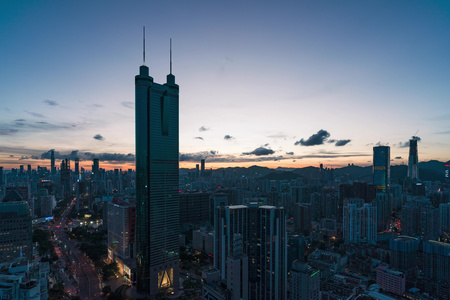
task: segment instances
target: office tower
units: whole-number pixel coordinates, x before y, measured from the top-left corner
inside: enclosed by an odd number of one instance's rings
[[[201,159],[201,176],[204,176],[205,174],[205,159]]]
[[[299,203],[295,205],[294,206],[294,221],[295,231],[298,233],[304,233],[305,231],[309,232],[311,229],[311,204],[307,203]]]
[[[14,189],[8,194],[15,194],[5,197],[4,201],[0,203],[0,227],[2,230],[2,234],[0,234],[0,262],[9,262],[19,257],[24,257],[31,261],[32,257],[32,222],[29,204],[25,201],[21,201],[22,197]]]
[[[294,261],[292,264],[292,268],[290,274],[290,299],[295,300],[320,300],[320,272],[307,264],[299,261]]]
[[[61,185],[63,189],[63,193],[64,197],[70,197],[72,194],[72,188],[70,171],[70,159],[66,158],[67,159],[62,160],[61,165],[61,175],[60,173],[61,179]]]
[[[55,161],[55,159],[54,150],[51,150],[51,170],[50,170],[52,175],[56,174]]]
[[[145,64],[144,58],[144,65],[140,66],[140,73],[135,78],[135,91],[136,103],[135,107],[136,119],[136,208],[137,222],[136,231],[137,287],[138,293],[156,295],[160,288],[170,287],[177,288],[179,283],[179,174],[179,88],[175,81],[175,77],[170,71],[165,84],[156,84],[149,75],[149,69]]]
[[[390,240],[390,265],[392,269],[398,270],[404,273],[407,281],[412,280],[417,277],[418,269],[417,263],[418,259],[418,254],[419,240],[415,238],[406,236],[402,236]]]
[[[94,178],[98,179],[96,177],[98,176],[99,170],[99,160],[98,158],[94,158],[93,161],[92,170],[92,174],[93,172]]]
[[[79,158],[75,158],[75,175],[78,180],[80,178],[78,178],[80,174],[79,167]]]
[[[389,190],[390,180],[390,146],[378,146],[373,148],[373,183],[377,188],[377,192],[385,192]]]
[[[363,199],[354,198],[356,199],[347,199],[343,208],[343,237],[346,243],[356,243],[365,242],[374,244],[376,241],[376,232],[377,208],[368,203],[363,203]]]
[[[200,176],[199,165],[200,164],[196,164],[196,171],[195,175],[196,173],[196,178],[198,178]]]
[[[20,167],[19,172],[20,175],[23,175],[24,173],[24,166],[22,165],[18,166]]]
[[[4,178],[3,173],[3,167],[0,167],[0,190],[2,188],[3,182],[3,176]]]
[[[415,180],[419,179],[418,160],[418,158],[417,139],[413,137],[413,139],[410,139],[409,157],[408,164],[408,172],[407,177],[411,179],[411,180]]]
[[[234,250],[233,237],[237,234],[242,235],[242,246],[243,252],[248,258],[248,281],[249,299],[285,299],[287,286],[287,242],[284,209],[273,206],[264,205],[260,206],[254,202],[249,205],[235,205],[217,208],[215,227],[215,244],[214,265],[220,272],[222,281],[228,281],[227,277],[229,265],[228,258]]]
[[[27,172],[28,176],[31,176],[32,170],[31,165],[27,165]]]
[[[107,203],[108,225],[107,223],[108,233],[108,255],[111,260],[116,261],[118,258],[122,263],[134,257],[135,247],[135,232],[136,224],[135,205],[114,198],[112,201]]]
[[[436,241],[428,241],[423,243],[423,270],[424,276],[431,280],[436,281],[443,281],[450,282],[450,244]]]

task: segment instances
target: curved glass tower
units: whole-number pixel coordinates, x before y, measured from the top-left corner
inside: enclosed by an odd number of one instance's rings
[[[178,198],[179,160],[179,88],[175,81],[175,77],[171,73],[167,77],[167,83],[163,84],[154,83],[147,66],[141,65],[139,75],[135,76],[136,156],[136,252],[136,276],[138,293],[149,295],[153,298],[161,288],[178,288],[179,266],[179,202]]]

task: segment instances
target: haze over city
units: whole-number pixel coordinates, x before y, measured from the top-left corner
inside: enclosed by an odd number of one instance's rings
[[[169,38],[173,40],[173,71],[180,86],[180,167],[193,167],[203,158],[211,168],[233,166],[302,167],[322,163],[330,168],[348,164],[371,165],[373,145],[391,146],[391,164],[407,163],[409,138],[418,136],[419,160],[449,161],[450,121],[450,68],[448,56],[450,49],[450,6],[449,2],[335,1],[306,2],[240,1],[215,2],[203,1],[179,1],[170,3],[89,1],[22,3],[4,0],[0,4],[0,37],[1,43],[0,164],[8,169],[21,165],[50,166],[50,150],[54,148],[56,159],[79,157],[81,166],[90,168],[93,158],[99,158],[102,168],[134,168],[135,135],[134,76],[142,62],[142,26],[147,28],[147,65],[156,82],[162,82],[169,71]]]

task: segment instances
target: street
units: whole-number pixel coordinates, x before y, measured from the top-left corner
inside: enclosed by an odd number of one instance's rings
[[[97,272],[95,271],[95,267],[91,264],[89,260],[76,246],[74,242],[68,239],[65,230],[67,216],[75,203],[73,199],[63,212],[61,217],[57,222],[50,226],[50,230],[54,232],[56,237],[61,243],[61,249],[66,253],[68,253],[69,264],[71,265],[71,271],[73,269],[76,280],[78,283],[78,293],[81,299],[99,299],[101,295],[101,291],[100,284]],[[66,292],[74,294],[74,289],[65,280],[66,288]]]

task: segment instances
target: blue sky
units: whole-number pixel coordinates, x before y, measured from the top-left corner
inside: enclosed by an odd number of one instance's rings
[[[180,138],[181,166],[193,166],[203,156],[211,167],[260,164],[272,167],[283,166],[299,167],[310,165],[340,166],[349,163],[367,165],[371,163],[372,147],[378,143],[391,146],[392,164],[407,162],[408,149],[404,143],[419,130],[419,160],[449,160],[450,134],[450,3],[446,1],[231,1],[96,1],[5,1],[0,3],[0,164],[9,169],[20,164],[49,165],[48,160],[41,160],[43,154],[53,148],[63,156],[76,154],[90,166],[92,156],[104,157],[103,166],[129,168],[134,150],[134,78],[142,61],[142,26],[146,26],[147,44],[146,63],[155,82],[164,82],[169,69],[169,38],[173,39],[173,72],[180,87]]]

